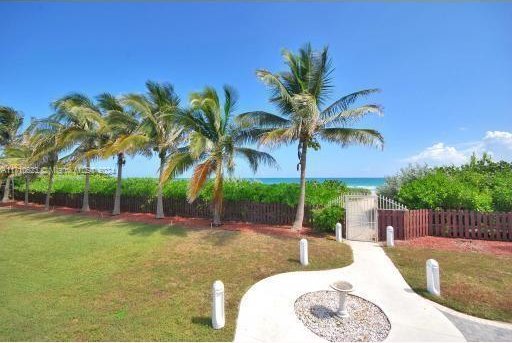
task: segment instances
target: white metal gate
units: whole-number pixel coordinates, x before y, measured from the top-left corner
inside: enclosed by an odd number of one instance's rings
[[[378,213],[378,197],[375,195],[344,195],[344,202],[346,213],[346,238],[350,240],[369,241],[377,241]]]

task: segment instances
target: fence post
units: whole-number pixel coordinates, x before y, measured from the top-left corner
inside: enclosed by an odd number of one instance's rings
[[[225,319],[224,296],[224,285],[219,279],[213,283],[212,290],[212,325],[214,329],[222,329],[225,324]]]
[[[386,245],[389,247],[394,247],[394,228],[391,226],[387,226],[386,231]]]
[[[343,238],[342,237],[342,224],[338,222],[335,227],[336,239],[337,242],[342,242]]]
[[[304,238],[300,240],[300,262],[303,266],[307,266],[309,264],[308,257],[308,241]]]
[[[427,288],[428,292],[437,296],[440,296],[441,293],[440,288],[440,280],[439,265],[437,261],[433,259],[429,259],[426,263],[426,270]]]

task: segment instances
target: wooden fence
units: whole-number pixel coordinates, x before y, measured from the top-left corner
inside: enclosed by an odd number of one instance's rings
[[[386,227],[391,225],[394,229],[394,238],[400,240],[405,239],[405,230],[404,213],[407,211],[389,210],[378,210],[378,241],[386,241]]]
[[[276,225],[289,225],[293,222],[295,217],[296,207],[285,204],[277,203],[262,203],[247,201],[224,201],[223,207],[223,220],[249,222]],[[177,198],[163,198],[164,215],[169,216],[175,216],[205,218],[211,218],[211,209],[209,204],[199,199],[191,204],[185,199]],[[156,198],[152,197],[135,197],[121,196],[121,211],[135,213],[156,213]],[[56,193],[52,195],[50,202],[51,206],[60,206],[79,209],[82,206],[83,194]],[[109,196],[89,194],[89,205],[92,210],[109,211],[113,210],[114,196]],[[29,194],[29,199],[30,203],[44,204],[46,195],[38,192]],[[310,225],[311,219],[311,209],[306,206],[305,210],[304,225]],[[20,200],[24,200],[24,192],[15,191],[15,199]]]
[[[395,228],[394,234],[395,239],[404,240],[426,236],[431,236],[474,239],[489,240],[512,241],[512,212],[506,213],[495,212],[493,213],[485,213],[472,211],[446,210],[437,211],[429,210],[410,210],[406,211],[384,210],[379,210],[378,215],[378,226],[379,240],[382,241],[386,239],[386,228],[389,224]]]
[[[404,240],[426,236],[433,236],[459,238],[489,240],[512,241],[512,212],[506,213],[485,213],[470,211],[446,210],[439,211],[427,210],[378,210],[378,233],[379,241],[384,241],[386,237],[386,227],[390,225],[394,227],[395,240]],[[296,207],[278,203],[260,203],[248,201],[224,201],[223,220],[238,221],[276,225],[289,225],[294,221]],[[164,215],[172,216],[211,218],[211,209],[209,204],[199,199],[190,205],[185,199],[163,198]],[[132,197],[122,196],[121,201],[121,211],[135,213],[156,213],[156,199],[152,197]],[[55,193],[51,198],[51,206],[60,206],[79,209],[82,205],[82,194]],[[89,198],[90,209],[110,212],[113,208],[114,197],[91,194]],[[45,204],[45,193],[31,193],[28,200],[32,203]],[[306,206],[304,221],[305,225],[311,225],[311,208]],[[24,193],[15,191],[15,199],[24,200]]]
[[[512,212],[506,213],[501,212],[485,213],[470,211],[431,211],[430,234],[434,236],[475,239],[489,240],[512,241]]]

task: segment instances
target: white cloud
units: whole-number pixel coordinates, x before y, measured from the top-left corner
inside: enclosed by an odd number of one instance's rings
[[[498,160],[505,160],[509,161],[512,160],[512,132],[500,131],[487,131],[481,143],[484,151],[486,151],[492,155],[493,159]]]
[[[512,134],[511,132],[501,131],[487,131],[484,137],[484,142],[488,145],[500,145],[509,150],[512,150]]]
[[[444,143],[440,142],[433,145],[416,154],[405,159],[406,162],[413,163],[426,163],[430,165],[451,165],[449,164],[459,165],[467,162],[473,153],[480,155],[485,152],[491,155],[494,160],[503,160],[512,161],[512,132],[502,131],[487,131],[481,140],[472,142],[466,142],[453,146],[449,146]]]
[[[464,153],[451,146],[447,146],[443,143],[437,143],[429,147],[428,147],[419,153],[410,157],[404,160],[411,163],[426,163],[430,165],[455,164],[457,165],[466,162],[468,158]]]

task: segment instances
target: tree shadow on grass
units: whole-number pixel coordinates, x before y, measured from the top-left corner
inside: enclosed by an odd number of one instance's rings
[[[132,235],[142,236],[146,237],[154,234],[159,233],[163,235],[170,236],[187,237],[187,233],[184,228],[168,225],[160,225],[142,224],[122,223],[130,225],[130,230],[129,234]]]
[[[211,318],[210,317],[202,316],[195,316],[197,317],[193,317],[191,321],[192,323],[210,328],[212,328],[211,322]]]
[[[93,218],[89,218],[82,216],[76,216],[73,214],[63,214],[50,212],[46,212],[26,210],[18,210],[9,214],[13,217],[23,219],[29,219],[37,223],[42,224],[42,223],[49,224],[53,223],[58,224],[64,224],[74,228],[87,227],[94,225],[98,222],[98,219]],[[79,213],[77,210],[77,214]]]
[[[101,218],[96,218],[70,214],[62,214],[57,213],[53,214],[49,214],[48,218],[44,220],[49,223],[52,222],[67,225],[71,228],[79,229],[80,228],[91,228],[99,224],[110,224],[111,222],[101,220]],[[81,214],[78,211],[77,214]]]
[[[11,209],[12,210],[7,210],[0,212],[4,218],[5,217],[20,218],[22,219],[27,218],[40,217],[47,218],[51,217],[51,213],[47,212],[33,211],[29,210]]]
[[[207,235],[203,236],[203,239],[216,246],[225,246],[229,244],[240,236],[240,232],[236,231],[216,230],[214,231],[210,231]]]
[[[14,212],[9,212],[6,216],[16,217],[22,219],[28,219],[32,220],[36,223],[43,224],[61,224],[74,229],[87,228],[91,228],[99,224],[110,225],[108,226],[124,229],[128,229],[130,235],[147,236],[158,233],[163,235],[185,237],[187,236],[186,230],[180,227],[162,224],[133,223],[120,220],[115,220],[114,218],[101,216],[93,217],[82,215],[75,215],[81,212],[67,214],[37,211],[23,210],[11,210]]]

